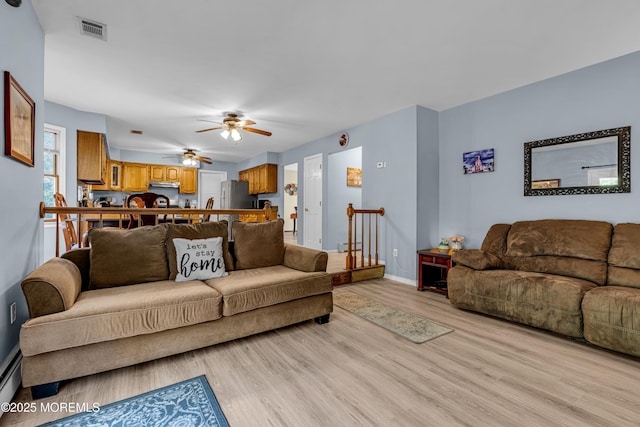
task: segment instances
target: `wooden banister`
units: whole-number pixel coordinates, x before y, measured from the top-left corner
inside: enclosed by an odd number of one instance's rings
[[[354,209],[351,202],[347,208],[348,224],[348,253],[346,259],[346,270],[352,270],[358,268],[370,267],[379,265],[378,247],[379,243],[379,217],[384,216],[385,211],[384,208],[376,209]],[[357,258],[358,228],[358,216],[360,216],[360,240],[361,247],[360,266],[358,266]],[[372,223],[374,222],[373,217],[375,220],[375,228],[373,236],[372,234]],[[372,263],[372,243],[373,241],[374,259]],[[366,264],[365,261],[365,247],[367,250]],[[365,235],[365,223],[367,223],[367,232]]]

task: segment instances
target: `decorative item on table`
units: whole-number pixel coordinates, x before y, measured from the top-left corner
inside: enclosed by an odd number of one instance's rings
[[[449,243],[448,239],[444,238],[442,238],[438,246],[438,250],[443,251],[447,251],[451,248],[449,248]]]
[[[449,237],[450,246],[452,250],[452,251],[456,251],[461,250],[463,245],[462,245],[464,241],[464,237],[459,235],[453,235]]]

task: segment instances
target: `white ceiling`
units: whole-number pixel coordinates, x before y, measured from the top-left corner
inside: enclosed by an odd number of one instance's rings
[[[68,107],[106,115],[109,143],[114,148],[175,154],[188,147],[222,161],[239,161],[267,151],[279,152],[333,134],[412,105],[421,105],[438,111],[640,50],[640,0],[331,0],[313,1],[285,0],[226,2],[211,0],[32,0],[45,34],[45,99]],[[239,111],[257,123],[254,127],[274,132],[271,138],[248,133],[239,144],[223,140],[216,131],[196,135],[195,130],[213,126],[198,119],[221,120],[224,111]],[[76,16],[107,24],[107,42],[80,35]],[[132,128],[144,131],[143,136],[130,134]]]

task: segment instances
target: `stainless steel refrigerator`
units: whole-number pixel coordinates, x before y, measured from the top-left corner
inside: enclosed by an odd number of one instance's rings
[[[252,209],[256,205],[257,197],[249,194],[249,183],[247,182],[234,180],[229,180],[221,182],[220,205],[220,209]],[[231,230],[231,225],[233,221],[238,220],[238,215],[230,215],[226,218],[229,222],[229,238],[232,239]]]

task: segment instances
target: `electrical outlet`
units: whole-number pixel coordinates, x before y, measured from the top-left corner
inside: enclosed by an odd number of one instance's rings
[[[17,311],[16,304],[14,301],[10,306],[10,322],[11,324],[15,323],[17,316]]]
[[[393,256],[396,257],[398,256],[398,250],[399,249],[395,248],[393,250]]]

